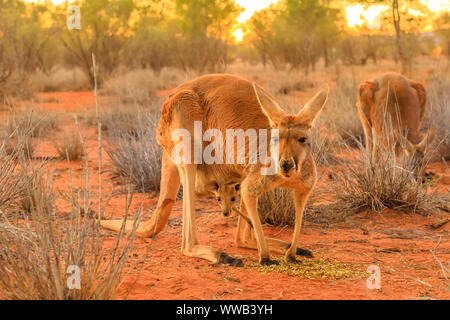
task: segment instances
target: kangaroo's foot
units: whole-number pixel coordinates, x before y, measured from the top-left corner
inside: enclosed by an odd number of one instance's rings
[[[279,262],[275,260],[271,260],[270,258],[264,258],[260,260],[260,264],[264,266],[277,265],[279,265]]]
[[[303,256],[310,258],[313,258],[314,257],[313,253],[309,250],[300,248],[297,248],[296,253],[296,255]]]
[[[286,255],[284,259],[287,263],[301,264],[303,262],[300,260],[296,259],[296,257],[291,255]]]

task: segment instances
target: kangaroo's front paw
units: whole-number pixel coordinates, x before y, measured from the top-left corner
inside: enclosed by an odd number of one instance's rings
[[[300,264],[303,262],[301,260],[297,260],[295,256],[291,255],[286,255],[285,258],[284,258],[287,263],[291,263]]]
[[[260,264],[265,266],[274,265],[279,265],[279,262],[275,260],[271,260],[270,258],[263,258],[262,260],[261,258]]]
[[[237,267],[243,267],[244,265],[241,259],[235,258],[233,258],[225,253],[221,253],[219,259],[219,264],[224,264]]]
[[[314,257],[313,253],[309,250],[300,248],[297,248],[296,251],[296,255],[304,256],[309,258],[313,258]]]

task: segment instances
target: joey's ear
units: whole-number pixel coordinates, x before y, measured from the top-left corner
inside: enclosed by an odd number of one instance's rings
[[[210,182],[206,184],[206,189],[211,192],[218,191],[219,187],[220,186],[216,183],[218,182]]]
[[[378,84],[374,82],[368,81],[366,81],[358,86],[358,100],[360,104],[366,106],[370,106],[373,102],[375,93],[378,88]]]
[[[423,108],[425,106],[426,100],[426,91],[424,86],[420,83],[415,81],[409,80],[409,82],[412,88],[416,90],[420,105]]]
[[[406,146],[405,151],[406,155],[409,157],[414,154],[415,150],[416,150],[417,146],[411,143],[409,140],[405,139]]]
[[[416,145],[416,148],[421,151],[424,152],[427,146],[429,146],[433,141],[435,139],[436,131],[434,127],[430,128],[425,136],[420,143]]]
[[[263,89],[258,86],[253,82],[253,88],[258,102],[264,114],[269,120],[271,127],[277,127],[281,121],[286,115],[286,114],[274,99]]]
[[[314,120],[319,113],[325,105],[327,101],[329,90],[328,84],[325,84],[305,105],[299,112],[296,117],[297,122],[311,126],[313,125]]]

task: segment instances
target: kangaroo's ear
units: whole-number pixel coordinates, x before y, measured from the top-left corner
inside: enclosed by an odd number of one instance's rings
[[[325,105],[328,97],[329,89],[328,84],[325,84],[320,90],[320,91],[315,94],[313,98],[311,98],[299,112],[296,117],[297,122],[308,125],[308,126],[312,127],[314,120],[319,113]]]
[[[425,136],[420,143],[416,145],[416,148],[421,151],[424,152],[427,146],[429,146],[433,141],[435,139],[436,131],[435,127],[431,127],[433,128],[430,128]]]
[[[281,121],[286,115],[286,114],[274,99],[264,90],[258,86],[253,82],[253,88],[258,102],[264,114],[269,120],[271,127],[277,127]]]
[[[424,86],[420,83],[415,81],[409,80],[409,82],[412,88],[416,90],[420,105],[422,106],[420,107],[424,107],[426,102],[426,91]]]
[[[374,100],[374,96],[376,91],[378,88],[378,84],[374,82],[368,81],[366,81],[358,86],[358,101],[361,105],[366,106],[371,106]]]

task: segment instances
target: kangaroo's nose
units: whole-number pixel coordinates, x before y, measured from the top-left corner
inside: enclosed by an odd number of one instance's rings
[[[294,162],[290,160],[285,160],[281,161],[280,165],[281,169],[282,169],[286,172],[287,172],[291,169],[293,168],[294,164]]]
[[[224,209],[223,214],[225,217],[229,216],[229,215],[231,211],[232,210],[225,210]]]

